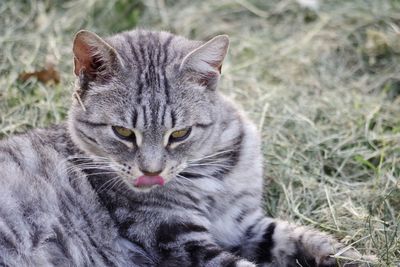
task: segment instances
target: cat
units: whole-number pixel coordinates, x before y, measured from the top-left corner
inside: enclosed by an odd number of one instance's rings
[[[217,88],[223,62],[230,42],[226,35],[217,36],[207,42],[194,41],[165,32],[138,30],[125,32],[103,39],[94,33],[82,30],[76,34],[73,44],[75,84],[75,91],[67,123],[18,135],[0,142],[0,266],[235,266],[242,267],[267,266],[339,266],[339,262],[332,256],[344,246],[324,233],[265,216],[262,207],[262,160],[259,136],[254,125],[235,104],[222,95]],[[358,255],[350,249],[340,255],[353,258]]]

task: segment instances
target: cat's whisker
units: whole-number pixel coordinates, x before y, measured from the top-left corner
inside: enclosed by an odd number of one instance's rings
[[[103,165],[108,165],[111,163],[106,161],[99,162],[101,161],[95,162],[97,161],[79,161],[81,162],[76,161],[75,162],[71,162],[67,163],[75,166],[82,166],[87,165],[89,164],[102,166]]]
[[[86,163],[77,163],[72,165],[70,165],[75,167],[88,166],[100,166],[98,167],[104,166],[108,166],[108,164],[102,163],[98,163],[88,162]]]
[[[100,175],[114,174],[119,173],[111,168],[103,169],[98,166],[78,167],[74,166],[70,166],[64,170],[68,173],[72,173],[75,171],[80,171],[97,170],[97,172],[91,173],[86,173],[85,176],[88,177],[96,175],[98,175],[98,178],[108,178]],[[77,177],[81,177],[83,176],[79,176]],[[77,180],[76,178],[75,180]],[[72,181],[74,181],[73,179]]]
[[[188,166],[181,172],[194,174],[196,175],[200,175],[204,177],[206,177],[207,173],[207,170],[204,169],[208,167],[208,171],[210,172],[229,170],[232,166],[226,165],[227,164],[209,163],[194,163],[196,164],[191,163],[193,164],[188,164]],[[209,178],[215,179],[216,178],[208,175]]]
[[[78,163],[73,165],[73,166],[78,167],[92,166],[105,167],[112,166],[108,163],[96,163],[90,162],[92,163]]]
[[[119,179],[107,190],[111,190],[115,188],[124,184],[124,183],[123,179]],[[123,195],[124,195],[130,192],[130,189],[128,188],[126,188],[123,193]]]
[[[87,155],[72,155],[65,158],[68,159],[92,159],[90,160],[99,159],[104,159],[109,160],[109,158],[100,156],[90,155],[91,156]]]
[[[177,177],[184,179],[191,182],[191,183],[195,184],[194,180],[183,175],[179,175],[179,177],[177,174]]]
[[[118,186],[121,181],[122,180],[117,177],[114,177],[109,184],[109,186],[105,188],[104,187],[104,191],[107,191],[108,192],[112,190],[117,186]]]
[[[183,180],[188,181],[193,184],[194,184],[196,183],[192,180],[182,175],[178,174],[175,176],[178,178],[185,179]],[[182,180],[177,179],[178,182],[182,182]]]
[[[116,174],[118,172],[112,171],[103,172],[105,171],[98,171],[100,172],[92,173],[85,173],[85,175],[83,176],[79,175],[70,181],[73,181],[80,180],[84,177],[88,177],[95,176],[97,175],[96,179],[105,179],[110,178],[102,175]]]
[[[92,161],[78,161],[80,162],[76,161],[72,162],[71,161],[67,161],[66,160],[67,164],[75,166],[84,165],[86,164],[101,165],[109,164],[111,162],[104,161],[100,162]]]
[[[193,179],[195,179],[207,178],[215,180],[216,178],[217,180],[217,178],[210,175],[204,173],[200,173],[186,170],[183,172],[191,175],[197,176],[197,177]],[[184,177],[190,180],[194,180],[190,178]],[[182,175],[181,173],[180,175]]]
[[[95,170],[98,169],[96,170],[108,171],[113,169],[109,168],[105,168],[98,166],[83,166],[85,167],[71,168],[69,169],[72,170],[84,171],[89,170]]]
[[[114,161],[113,161],[106,157],[96,156],[84,156],[79,155],[75,156],[71,156],[67,158],[70,160],[79,161],[84,161],[82,162],[74,163],[73,166],[84,170],[88,170],[93,168],[97,168],[100,170],[110,170],[114,169],[122,171],[124,168],[124,166]]]
[[[101,193],[105,191],[109,191],[112,186],[112,184],[119,180],[120,177],[119,176],[115,176],[108,179],[110,180],[107,181],[96,190],[99,193]],[[110,186],[109,188],[107,187]]]
[[[224,150],[211,154],[207,155],[201,158],[194,159],[188,160],[188,162],[195,163],[199,161],[201,161],[207,159],[212,158],[219,155],[232,152],[237,151],[232,149],[226,149],[228,150]]]
[[[75,163],[82,161],[82,163],[108,163],[113,162],[109,159],[104,157],[100,158],[92,157],[83,157],[79,156],[77,157],[69,157],[64,160],[69,161],[71,161]]]
[[[97,179],[101,179],[101,180],[105,179],[109,179],[110,174],[111,175],[115,175],[120,176],[118,172],[110,171],[111,172],[96,171],[98,172],[93,172],[85,173],[85,176]]]
[[[77,166],[77,167],[89,165],[98,166],[111,166],[118,167],[122,168],[124,166],[117,163],[110,161],[99,162],[91,161],[92,162],[88,162],[74,163],[73,166]]]
[[[226,169],[231,167],[232,166],[222,164],[210,163],[200,163],[196,164],[190,164],[189,163],[188,168],[193,167],[200,167],[204,166],[219,167],[224,168]]]

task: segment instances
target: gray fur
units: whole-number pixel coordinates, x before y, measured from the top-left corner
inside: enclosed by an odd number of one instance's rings
[[[0,266],[134,266],[133,262],[142,262],[139,248],[120,237],[117,228],[105,208],[101,206],[95,192],[80,169],[74,167],[67,157],[75,153],[64,126],[43,130],[37,130],[26,135],[16,136],[9,140],[0,143],[0,195],[2,205],[0,207]]]
[[[235,105],[218,92],[217,87],[221,65],[228,48],[228,37],[219,36],[206,43],[190,40],[164,32],[154,32],[138,30],[119,34],[104,40],[92,33],[84,31],[78,33],[74,42],[76,85],[76,95],[69,114],[68,129],[63,125],[18,136],[0,144],[0,167],[2,205],[0,211],[0,264],[11,266],[82,266],[86,265],[99,266],[194,266],[268,266],[295,266],[300,263],[310,266],[336,266],[336,261],[328,257],[343,246],[327,235],[266,217],[262,210],[262,162],[259,137],[254,126]],[[166,181],[165,185],[142,189],[134,186],[133,181],[145,172],[160,172]],[[168,138],[172,131],[193,127],[189,137],[182,142],[170,143]],[[121,140],[110,126],[121,126],[133,130],[136,137],[134,141]],[[344,256],[354,256],[349,252]]]

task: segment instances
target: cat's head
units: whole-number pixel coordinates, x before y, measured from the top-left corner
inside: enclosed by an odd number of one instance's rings
[[[193,41],[164,32],[135,31],[127,32],[104,39],[89,31],[81,31],[76,34],[73,46],[75,68],[74,72],[77,78],[75,96],[69,116],[69,127],[74,143],[112,169],[133,189],[146,190],[155,185],[161,185],[177,177],[192,162],[197,158],[206,156],[203,147],[213,131],[219,111],[218,94],[216,90],[223,60],[227,52],[229,40],[225,35],[215,37],[206,43]]]

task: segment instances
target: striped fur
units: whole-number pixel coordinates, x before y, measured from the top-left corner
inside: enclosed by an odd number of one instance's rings
[[[76,85],[76,96],[69,114],[68,130],[64,125],[15,137],[0,145],[0,174],[2,186],[0,191],[4,204],[0,209],[0,265],[13,266],[38,266],[42,265],[73,266],[236,266],[243,267],[266,266],[337,266],[337,262],[330,256],[343,246],[327,235],[265,216],[262,210],[262,163],[259,138],[254,126],[237,107],[218,92],[217,87],[221,66],[228,47],[227,36],[219,36],[206,43],[190,40],[164,32],[154,32],[138,30],[119,34],[104,40],[92,33],[84,31],[78,33],[74,42]],[[133,186],[133,180],[147,172],[160,172],[167,184],[143,189]],[[168,138],[172,131],[187,128],[192,129],[188,139],[172,144]],[[112,125],[134,130],[135,138],[129,141],[118,138],[112,129]],[[354,256],[351,251],[343,256]]]
[[[138,247],[120,236],[117,227],[107,211],[100,203],[95,192],[80,169],[75,167],[68,158],[77,151],[68,137],[65,126],[60,126],[45,130],[38,130],[24,135],[16,136],[11,139],[0,143],[0,197],[1,201],[0,210],[0,266],[142,266],[140,263],[146,263],[146,254]]]

